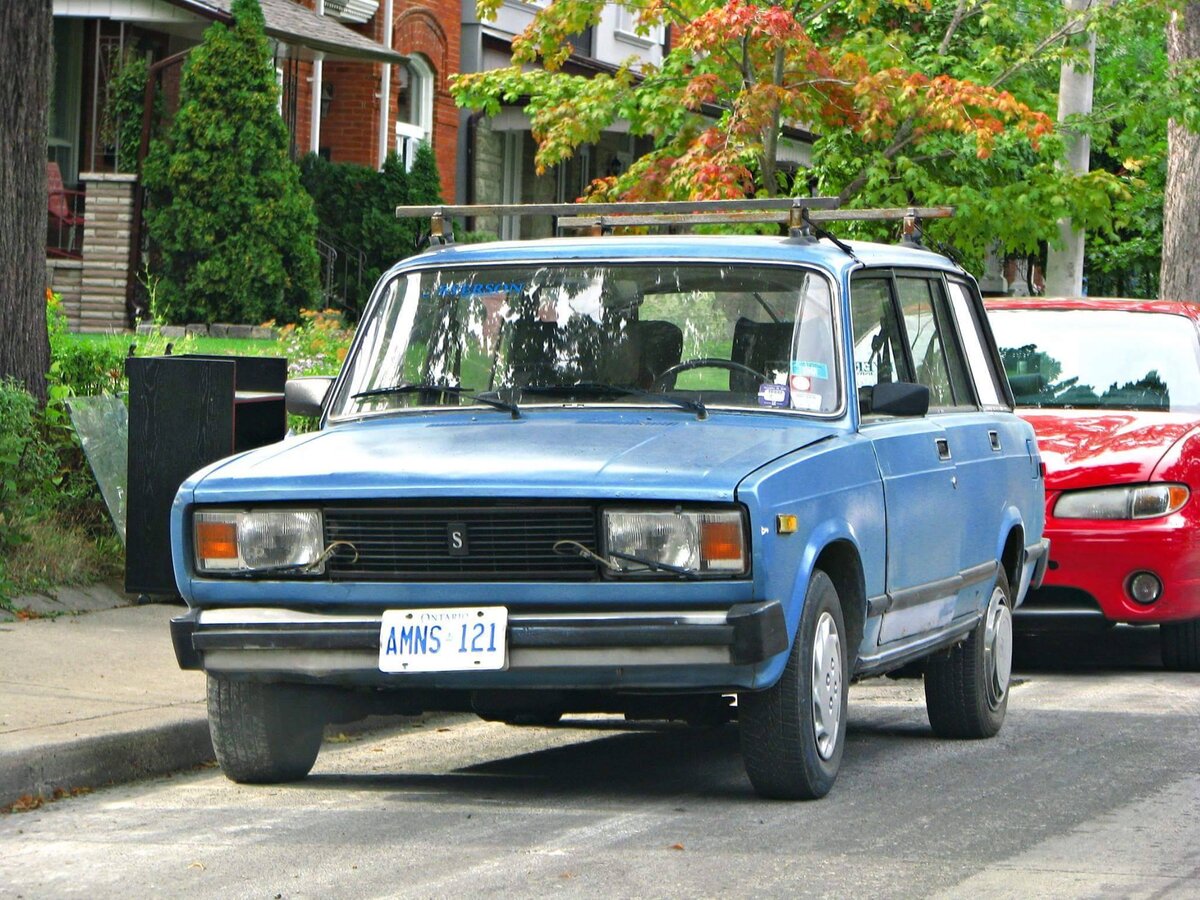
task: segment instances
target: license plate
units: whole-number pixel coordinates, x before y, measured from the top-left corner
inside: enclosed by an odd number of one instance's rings
[[[379,665],[380,671],[393,673],[498,670],[506,667],[506,607],[461,607],[397,610],[388,610],[383,613],[380,637]]]

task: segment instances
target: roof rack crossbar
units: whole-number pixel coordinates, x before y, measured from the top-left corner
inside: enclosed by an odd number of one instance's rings
[[[567,216],[578,215],[584,211],[590,215],[709,213],[737,211],[779,211],[785,214],[794,208],[833,210],[840,205],[837,197],[811,197],[807,198],[777,198],[682,201],[590,203],[447,205],[403,206],[396,207],[396,217],[405,218],[442,216],[449,217],[481,217],[486,216],[519,217],[538,215]]]
[[[557,225],[564,228],[591,228],[598,226],[605,228],[633,226],[654,226],[724,224],[795,224],[791,212],[732,211],[724,213],[658,214],[576,215],[559,217]],[[924,207],[914,208],[850,210],[811,210],[807,218],[813,222],[902,220],[915,215],[918,219],[951,217],[954,212],[954,207]]]

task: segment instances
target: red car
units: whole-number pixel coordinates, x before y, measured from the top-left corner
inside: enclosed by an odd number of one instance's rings
[[[1073,614],[1100,616],[1112,622],[1159,625],[1164,664],[1171,669],[1200,671],[1200,495],[1200,444],[1200,303],[1099,299],[998,298],[987,301],[989,316],[1020,415],[1034,427],[1046,470],[1046,536],[1051,540],[1051,557],[1041,590],[1031,593],[1022,609],[1028,617]]]

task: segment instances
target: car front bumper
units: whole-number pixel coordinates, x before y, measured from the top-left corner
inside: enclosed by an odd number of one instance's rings
[[[1031,617],[1051,618],[1062,615],[1092,614],[1114,622],[1147,624],[1200,618],[1200,535],[1190,522],[1172,517],[1165,520],[1072,523],[1065,520],[1048,520],[1045,533],[1052,543],[1042,590],[1032,590],[1018,613]],[[1161,596],[1150,604],[1139,603],[1131,597],[1128,586],[1133,575],[1149,571],[1162,582]]]
[[[379,670],[381,613],[320,613],[277,607],[195,609],[171,622],[173,643],[180,667],[234,677],[339,683],[394,688],[489,688],[493,687],[675,689],[752,687],[756,666],[789,647],[788,628],[779,601],[759,601],[706,610],[659,612],[509,612],[507,632],[508,664],[502,671],[388,674]]]

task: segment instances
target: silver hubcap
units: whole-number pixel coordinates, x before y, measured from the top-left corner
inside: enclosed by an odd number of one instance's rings
[[[991,707],[996,708],[1005,698],[1009,685],[1012,665],[1013,639],[1012,617],[1004,591],[996,586],[990,601],[985,621],[984,644],[984,671],[988,692],[988,700]]]
[[[812,659],[812,704],[814,736],[819,756],[825,760],[830,759],[835,752],[842,708],[842,672],[840,639],[836,623],[829,612],[823,612],[817,623],[814,637]]]

